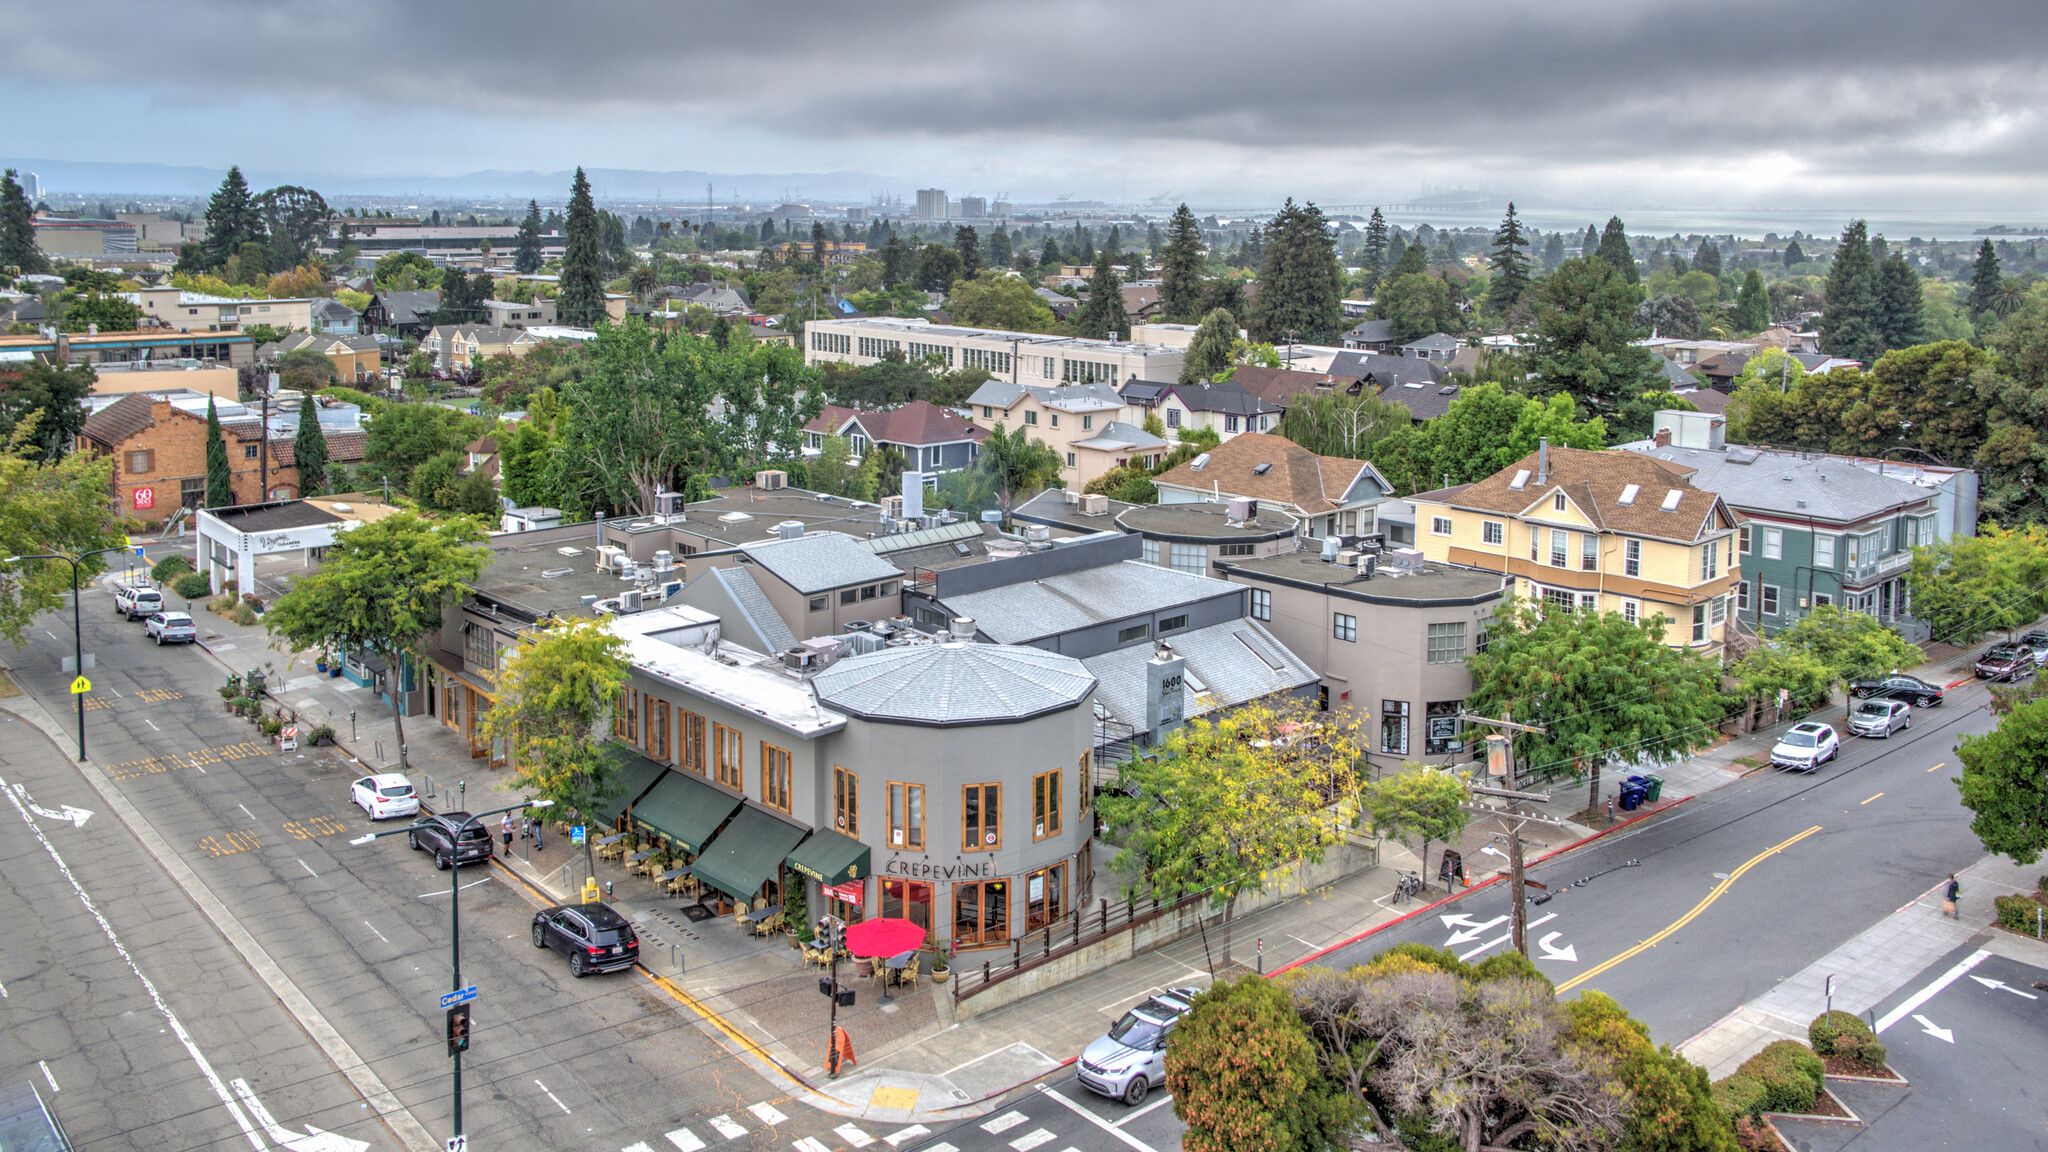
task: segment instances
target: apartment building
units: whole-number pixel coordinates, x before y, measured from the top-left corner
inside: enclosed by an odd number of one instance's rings
[[[1168,441],[1146,431],[1142,425],[1144,409],[1130,402],[1111,385],[1099,382],[1058,385],[1020,384],[1010,380],[994,379],[985,382],[967,401],[972,422],[986,430],[1025,428],[1030,438],[1044,441],[1061,456],[1061,478],[1069,488],[1077,489],[1114,468],[1135,462],[1151,468],[1172,448]]]
[[[1014,384],[1049,385],[1103,383],[1112,389],[1135,376],[1155,380],[1177,379],[1186,350],[1169,346],[933,324],[923,319],[858,318],[812,321],[805,324],[805,362],[812,364],[831,362],[861,366],[879,362],[894,353],[915,361],[933,357],[947,369],[980,368]]]

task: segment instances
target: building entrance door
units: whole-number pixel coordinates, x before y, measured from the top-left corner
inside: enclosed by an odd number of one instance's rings
[[[880,885],[882,894],[881,915],[886,918],[901,918],[910,920],[929,932],[932,926],[933,885],[892,878],[882,878]]]

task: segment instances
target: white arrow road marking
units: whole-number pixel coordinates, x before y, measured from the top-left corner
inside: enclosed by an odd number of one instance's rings
[[[1475,923],[1465,919],[1468,926],[1453,934],[1446,941],[1443,947],[1450,948],[1477,938],[1486,931],[1508,921],[1509,916],[1502,915],[1481,923]],[[1465,920],[1461,915],[1458,919]]]
[[[1887,1029],[1916,1010],[1937,994],[1990,956],[1990,952],[1980,949],[1958,963],[1933,982],[1877,1021],[1875,1032],[1881,1034]]]
[[[1468,961],[1492,948],[1511,940],[1513,935],[1512,930],[1482,944],[1458,956],[1461,961]],[[1556,918],[1558,913],[1550,913],[1525,925],[1525,929],[1532,929]],[[1490,923],[1498,923],[1508,918],[1502,917]]]
[[[62,820],[70,822],[77,828],[82,828],[83,824],[93,815],[93,811],[77,808],[68,804],[61,806],[61,810],[53,811],[35,804],[30,798],[24,785],[20,784],[11,785],[15,794],[29,810],[44,818]]]
[[[2032,1000],[2038,1000],[2039,996],[2019,990],[2006,984],[2002,981],[1973,975],[1970,978],[1988,988],[1996,990],[2002,990]]]
[[[272,1116],[243,1079],[238,1078],[229,1081],[250,1112],[273,1140],[293,1152],[364,1152],[370,1146],[367,1141],[353,1139],[308,1125],[306,1135],[300,1135],[280,1125]]]
[[[1567,945],[1561,948],[1556,947],[1553,942],[1562,936],[1562,932],[1554,931],[1545,935],[1538,941],[1538,945],[1543,954],[1543,959],[1570,962],[1577,962],[1575,946]]]
[[[1456,914],[1440,915],[1441,920],[1446,928],[1451,928],[1463,925],[1469,926],[1475,923],[1469,916],[1463,913],[1454,913]]]
[[[1915,1013],[1912,1018],[1923,1026],[1924,1033],[1949,1043],[1954,1044],[1953,1030],[1938,1027],[1924,1015]]]

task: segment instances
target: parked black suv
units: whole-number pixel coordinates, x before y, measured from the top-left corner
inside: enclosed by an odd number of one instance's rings
[[[1938,706],[1943,702],[1943,687],[1910,675],[1899,674],[1884,678],[1858,682],[1852,685],[1851,694],[1858,699],[1878,698],[1903,700],[1917,707]]]
[[[486,862],[492,858],[493,848],[489,830],[480,822],[463,827],[472,818],[468,812],[454,811],[421,817],[410,829],[408,842],[413,849],[432,852],[437,868],[446,870],[453,860],[465,864]]]
[[[638,960],[638,939],[631,925],[606,903],[558,905],[538,912],[532,922],[532,940],[536,948],[551,948],[568,956],[571,973],[580,978],[592,972],[606,972],[633,966]]]

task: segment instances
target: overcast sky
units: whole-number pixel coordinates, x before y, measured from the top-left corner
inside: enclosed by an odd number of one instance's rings
[[[449,176],[483,169],[550,170],[577,166],[725,172],[875,172],[900,180],[896,194],[933,182],[959,194],[1254,204],[1289,194],[1334,205],[1406,199],[1430,185],[1485,188],[1537,203],[1627,206],[1917,208],[2046,215],[2048,155],[2048,7],[2039,0],[1719,0],[1349,0],[1038,2],[700,4],[664,0],[494,1],[191,0],[177,6],[106,0],[75,20],[43,4],[0,0],[0,104],[9,108],[6,150],[17,156],[250,167],[280,173]]]

